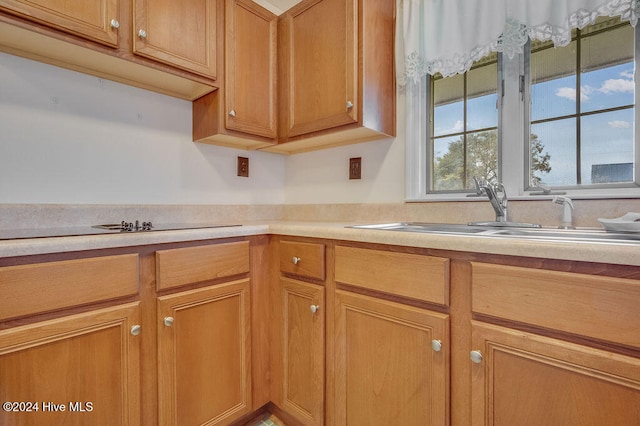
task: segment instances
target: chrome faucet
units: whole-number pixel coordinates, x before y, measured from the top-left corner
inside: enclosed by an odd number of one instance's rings
[[[563,206],[563,212],[561,221],[558,227],[560,229],[575,229],[575,226],[573,226],[572,212],[574,208],[573,202],[570,198],[562,196],[553,196],[552,202]]]
[[[494,183],[490,183],[484,178],[478,179],[474,176],[472,177],[476,187],[477,195],[486,195],[488,198],[496,214],[496,222],[508,222],[508,200],[506,191],[502,183],[498,182]]]

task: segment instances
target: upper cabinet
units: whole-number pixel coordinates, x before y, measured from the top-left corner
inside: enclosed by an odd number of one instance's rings
[[[281,58],[280,67],[282,103],[282,112],[280,134],[283,138],[289,138],[356,122],[358,117],[357,80],[356,17],[358,4],[356,0],[315,0],[304,2],[283,16],[280,24]]]
[[[249,149],[260,149],[281,153],[294,153],[395,136],[394,28],[395,24],[395,2],[387,0],[303,0],[279,17],[251,0],[88,0],[80,2],[65,0],[0,0],[0,51],[9,53],[172,96],[193,101],[193,141]]]
[[[277,17],[249,0],[227,0],[225,45],[226,53],[225,61],[226,73],[225,122],[228,129],[257,135],[273,139],[276,134],[276,73]]]
[[[133,49],[136,54],[144,56],[214,79],[216,78],[216,30],[217,0],[183,0],[178,2],[169,0],[134,0],[134,29]]]
[[[1,0],[0,5],[0,10],[26,18],[109,46],[118,46],[118,29],[120,25],[120,13],[119,0],[96,0],[77,2],[70,2],[66,0],[42,0],[36,1],[14,0]]]
[[[0,0],[0,51],[9,53],[187,100],[194,100],[216,89],[217,7],[224,0],[194,0],[175,2],[160,0],[90,0],[75,2],[64,0]]]
[[[278,145],[266,150],[277,152],[292,153],[387,137],[395,136],[395,87],[393,58],[394,38],[394,17],[395,3],[387,0],[304,0],[283,15],[279,22],[279,114]]]
[[[224,47],[219,49],[219,61],[224,64],[223,82],[218,90],[193,102],[193,137],[195,141],[253,149],[273,145],[276,137],[276,76],[277,16],[249,0],[225,0],[225,18]]]
[[[221,89],[193,102],[193,141],[283,153],[294,153],[394,136],[395,132],[394,26],[395,18],[395,2],[383,0],[304,0],[279,17],[275,28],[275,17],[247,0],[226,0],[225,72]]]

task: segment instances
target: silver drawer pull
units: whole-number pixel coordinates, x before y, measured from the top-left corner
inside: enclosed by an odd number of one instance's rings
[[[298,265],[301,261],[302,259],[299,257],[293,256],[292,261],[294,265]]]
[[[482,362],[483,358],[482,352],[478,350],[474,350],[470,352],[470,358],[473,363],[479,364]]]
[[[431,346],[434,352],[440,352],[442,349],[442,344],[441,340],[433,339],[431,342]]]

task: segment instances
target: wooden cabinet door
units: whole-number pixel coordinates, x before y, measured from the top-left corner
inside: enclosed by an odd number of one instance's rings
[[[281,309],[277,310],[281,316],[278,320],[281,336],[281,354],[276,354],[282,361],[282,384],[276,400],[279,406],[305,425],[324,425],[324,339],[325,321],[324,287],[286,278],[280,278]]]
[[[474,350],[481,352],[482,360],[476,352],[472,372],[472,424],[477,425],[532,425],[595,426],[606,425],[627,426],[638,425],[640,417],[640,359],[616,354],[511,329],[474,322],[472,337]]]
[[[224,284],[158,297],[158,386],[159,424],[164,425],[217,425],[227,424],[251,410],[250,338],[250,314],[249,279],[244,279]]]
[[[226,0],[226,80],[226,127],[235,131],[272,138],[276,135],[276,83],[277,61],[276,54],[277,16],[248,0]]]
[[[307,0],[295,6],[282,17],[279,31],[280,47],[280,63],[279,82],[281,90],[280,137],[285,138],[309,133],[358,122],[357,78],[358,55],[357,42],[357,0]]]
[[[119,0],[85,0],[76,2],[65,0],[35,0],[31,1],[21,0],[0,0],[0,9],[43,24],[110,46],[118,46],[119,10]]]
[[[13,328],[0,331],[0,400],[5,404],[0,412],[0,425],[136,425],[140,424],[140,345],[137,333],[144,330],[131,328],[139,324],[139,307],[136,302]]]
[[[335,418],[332,424],[347,425],[448,425],[449,385],[449,320],[447,315],[413,307],[338,290],[336,294],[335,351],[335,387],[334,392]]]
[[[154,59],[212,79],[216,79],[217,4],[218,0],[183,0],[179,1],[165,0],[134,0],[134,36],[133,47],[134,53]]]

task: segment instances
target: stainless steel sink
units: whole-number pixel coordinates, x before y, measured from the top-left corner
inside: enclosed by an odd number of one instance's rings
[[[459,224],[442,224],[430,223],[408,222],[399,222],[395,223],[366,225],[358,225],[350,226],[351,228],[381,230],[388,230],[410,232],[433,233],[456,234],[473,234],[487,231],[486,227],[475,226]]]
[[[478,222],[467,225],[463,224],[447,224],[412,222],[396,222],[396,223],[361,225],[350,226],[350,228],[374,230],[381,230],[435,234],[441,234],[523,239],[530,240],[565,241],[578,241],[623,244],[640,244],[640,233],[608,232],[602,229],[595,228],[561,229],[546,227],[540,227],[533,224],[522,223]]]
[[[506,229],[492,230],[488,235],[529,239],[536,240],[554,240],[577,241],[603,242],[633,244],[640,244],[640,234],[635,233],[610,232],[596,228],[590,229],[564,229],[542,228],[540,229]]]

